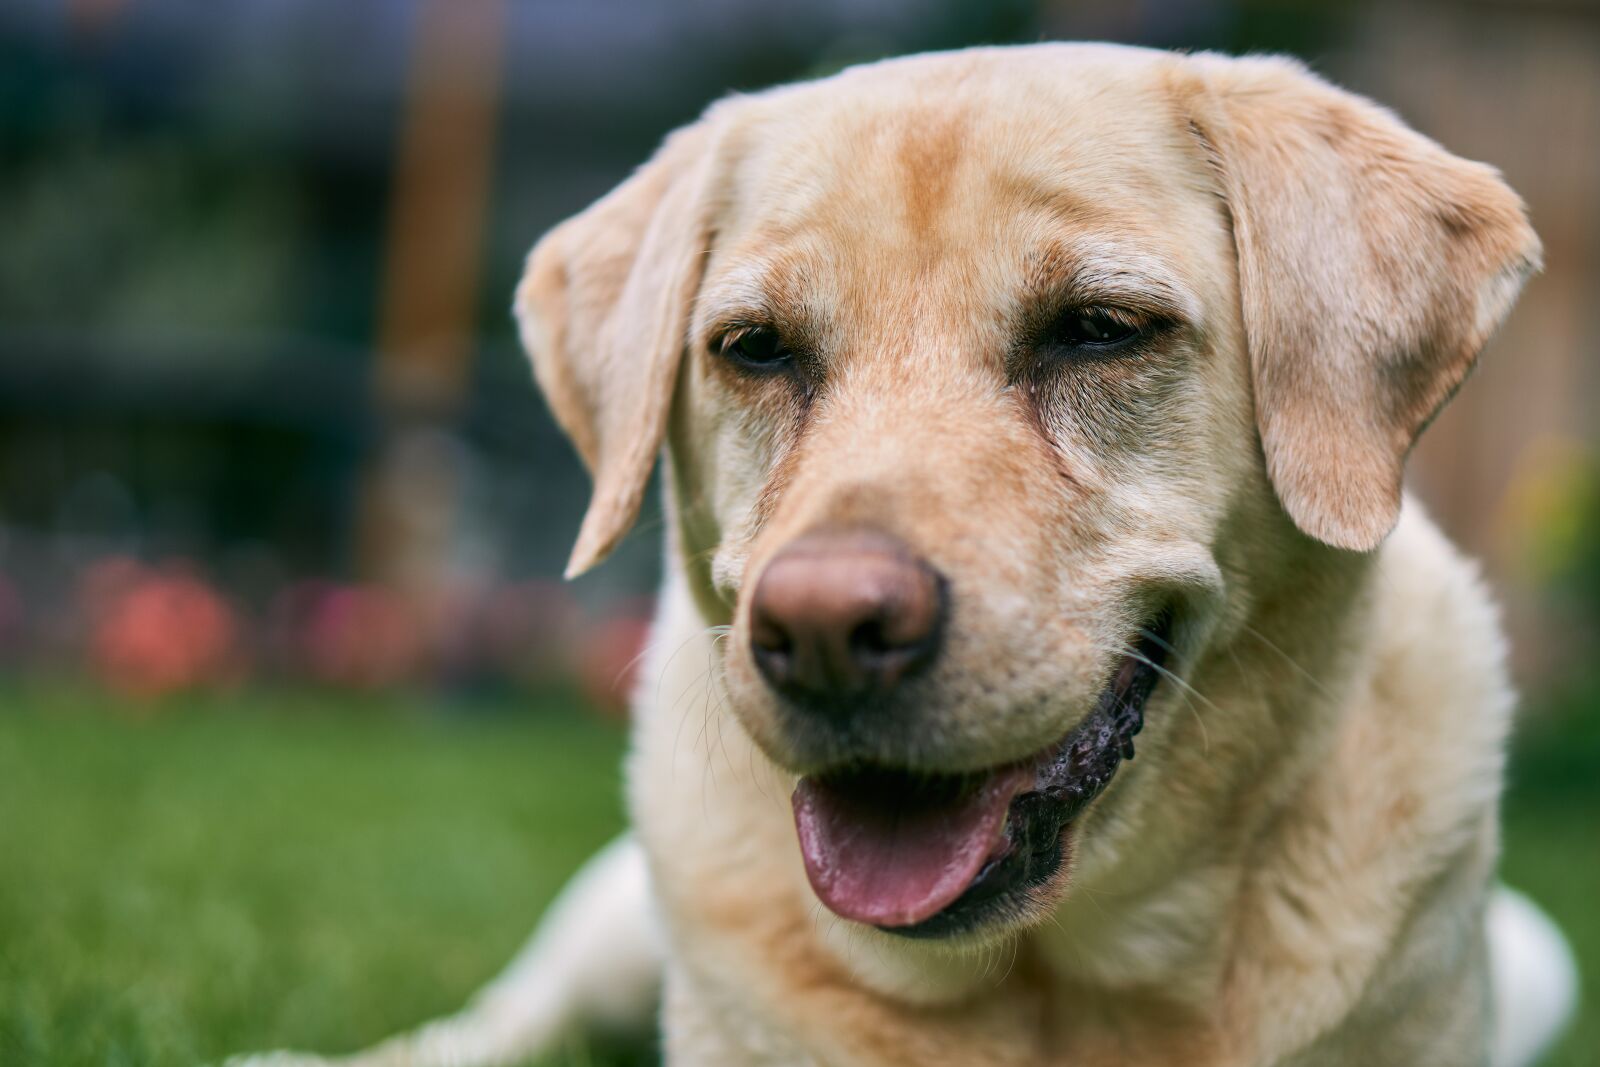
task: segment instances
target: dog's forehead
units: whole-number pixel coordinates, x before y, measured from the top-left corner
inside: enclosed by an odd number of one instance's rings
[[[882,202],[892,192],[911,223],[926,222],[943,201],[962,191],[1050,198],[1068,192],[1139,195],[1164,188],[1160,177],[1185,137],[1173,107],[1165,69],[1150,62],[1125,63],[1093,51],[1060,50],[1017,61],[992,53],[954,54],[878,64],[772,94],[750,109],[734,186],[737,208],[763,207],[764,222],[800,223],[819,206],[864,200]],[[962,190],[976,179],[983,188]]]
[[[753,101],[732,137],[735,149],[725,189],[709,288],[727,303],[757,305],[778,292],[843,308],[878,303],[897,286],[973,306],[1028,275],[1027,263],[1082,254],[1123,263],[1146,263],[1169,289],[1216,271],[1205,259],[1226,247],[1203,159],[1174,108],[1164,62],[1135,49],[1045,49],[926,57],[875,65]]]

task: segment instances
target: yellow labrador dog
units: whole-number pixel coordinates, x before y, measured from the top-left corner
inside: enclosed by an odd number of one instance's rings
[[[688,1066],[1525,1065],[1553,1035],[1573,1000],[1573,969],[1560,935],[1527,901],[1491,886],[1510,696],[1495,613],[1475,573],[1401,491],[1406,452],[1461,381],[1540,256],[1522,205],[1491,168],[1455,157],[1378,108],[1281,59],[1185,55],[1105,46],[1040,45],[904,58],[717,104],[618,189],[536,246],[515,304],[540,384],[596,481],[570,573],[599,562],[631,526],[659,452],[667,453],[668,576],[637,712],[628,780],[635,831],[582,873],[519,960],[466,1011],[347,1062],[434,1067],[519,1063],[584,1025],[651,1017],[658,987],[667,1061]]]

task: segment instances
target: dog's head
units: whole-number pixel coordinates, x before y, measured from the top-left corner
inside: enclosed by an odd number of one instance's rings
[[[1417,435],[1461,381],[1539,254],[1519,201],[1490,168],[1455,158],[1382,111],[1281,60],[1180,56],[1098,46],[1046,46],[910,58],[715,106],[614,192],[536,247],[516,304],[540,383],[596,480],[571,564],[575,573],[600,560],[631,525],[662,442],[669,442],[678,553],[708,624],[732,624],[720,655],[731,712],[773,762],[797,776],[795,824],[813,888],[841,916],[924,936],[1037,915],[1060,895],[1075,832],[1143,728],[1166,730],[1151,693],[1169,693],[1219,630],[1297,565],[1373,551],[1397,520],[1403,461]]]

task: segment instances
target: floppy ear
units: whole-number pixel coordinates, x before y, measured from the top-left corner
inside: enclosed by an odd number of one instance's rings
[[[1539,266],[1540,247],[1519,199],[1490,167],[1455,157],[1372,103],[1329,85],[1288,59],[1195,57],[1203,88],[1191,99],[1191,127],[1211,156],[1232,218],[1245,334],[1250,352],[1256,420],[1270,479],[1285,510],[1303,532],[1333,546],[1362,551],[1376,548],[1399,518],[1403,461],[1420,432],[1460,385],[1486,339],[1509,310],[1524,279]]]
[[[569,579],[589,569],[612,551],[636,519],[663,438],[692,305],[701,278],[709,236],[709,201],[713,155],[705,123],[673,133],[650,161],[610,194],[548,233],[532,250],[514,302],[522,339],[532,358],[535,375],[556,418],[574,444],[595,484],[566,572]]]

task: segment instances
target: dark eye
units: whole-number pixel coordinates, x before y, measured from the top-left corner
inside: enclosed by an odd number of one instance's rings
[[[757,326],[730,332],[720,344],[722,354],[742,363],[764,368],[777,366],[789,360],[792,354],[776,330],[765,326]]]
[[[1108,309],[1070,309],[1054,323],[1048,334],[1047,344],[1073,348],[1106,349],[1121,345],[1138,337],[1141,332],[1140,327],[1124,313]]]

